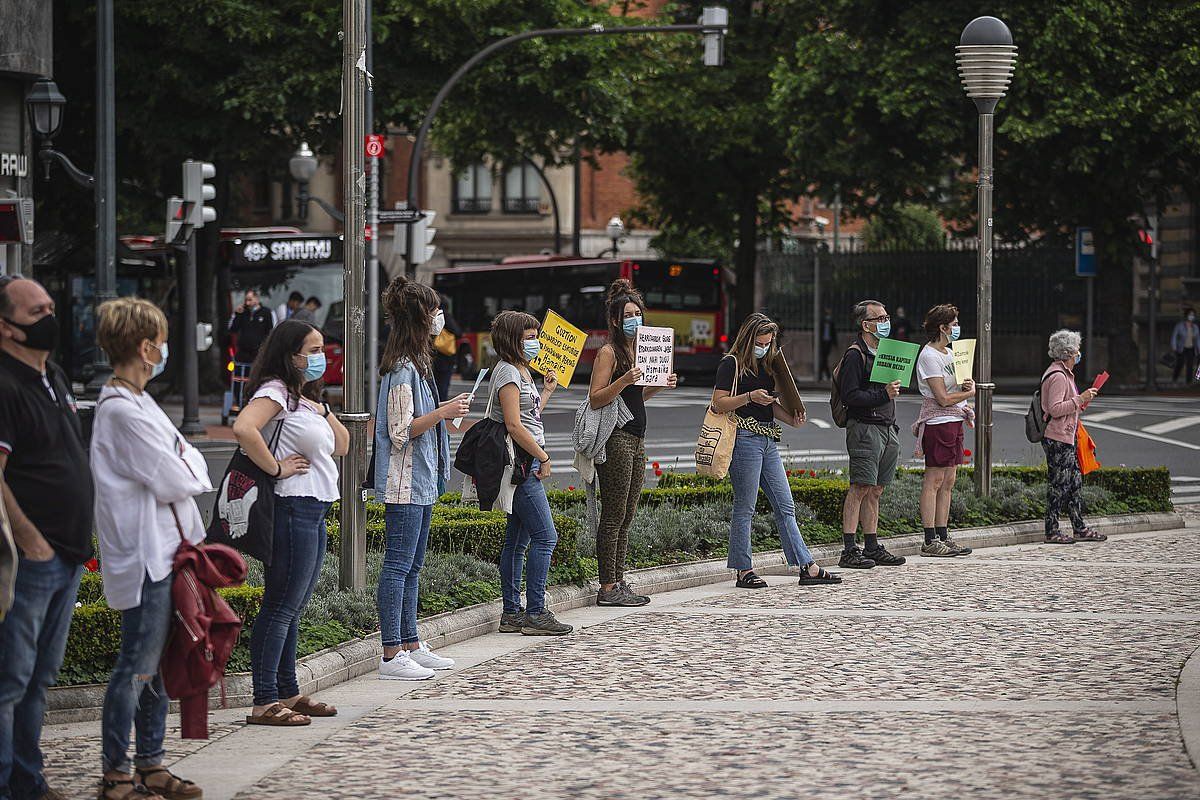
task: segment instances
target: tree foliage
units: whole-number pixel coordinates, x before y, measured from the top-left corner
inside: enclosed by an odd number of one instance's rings
[[[945,245],[945,231],[942,221],[937,213],[926,207],[911,203],[904,203],[883,211],[869,221],[863,232],[864,242],[869,249],[904,250],[918,251],[925,250],[941,250]]]

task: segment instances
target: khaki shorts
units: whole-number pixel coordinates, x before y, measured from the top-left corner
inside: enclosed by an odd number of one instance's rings
[[[900,446],[898,432],[894,426],[876,425],[850,419],[847,424],[846,440],[850,460],[849,479],[852,484],[878,486],[886,486],[894,480],[899,458]]]

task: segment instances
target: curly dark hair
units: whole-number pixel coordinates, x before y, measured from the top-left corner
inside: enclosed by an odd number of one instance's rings
[[[323,380],[319,378],[310,382],[305,381],[303,368],[297,367],[292,359],[302,350],[304,341],[311,332],[317,330],[314,326],[302,321],[291,319],[282,322],[273,328],[260,348],[252,366],[245,396],[252,397],[262,385],[273,380],[281,380],[288,391],[289,406],[288,410],[293,411],[298,407],[301,396],[320,403],[323,389]]]
[[[431,316],[441,306],[438,294],[430,287],[402,276],[397,276],[388,285],[382,294],[382,305],[389,327],[389,334],[380,364],[380,375],[388,375],[402,359],[411,361],[419,373],[428,376],[431,372],[433,352],[430,331]]]
[[[923,323],[923,328],[929,342],[936,342],[941,334],[941,326],[952,324],[959,315],[959,309],[951,304],[939,304],[929,309],[925,316]]]

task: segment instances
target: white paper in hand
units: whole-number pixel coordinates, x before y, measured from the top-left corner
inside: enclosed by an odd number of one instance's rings
[[[488,373],[488,368],[483,368],[478,374],[470,394],[468,402],[472,402],[480,385]],[[455,430],[459,430],[464,418],[456,418],[452,420],[451,424]]]

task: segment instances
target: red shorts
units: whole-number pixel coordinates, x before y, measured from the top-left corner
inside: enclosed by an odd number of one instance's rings
[[[938,424],[925,424],[922,440],[922,448],[924,452],[925,467],[940,468],[957,466],[963,464],[964,450],[964,431],[962,422],[950,422]]]

